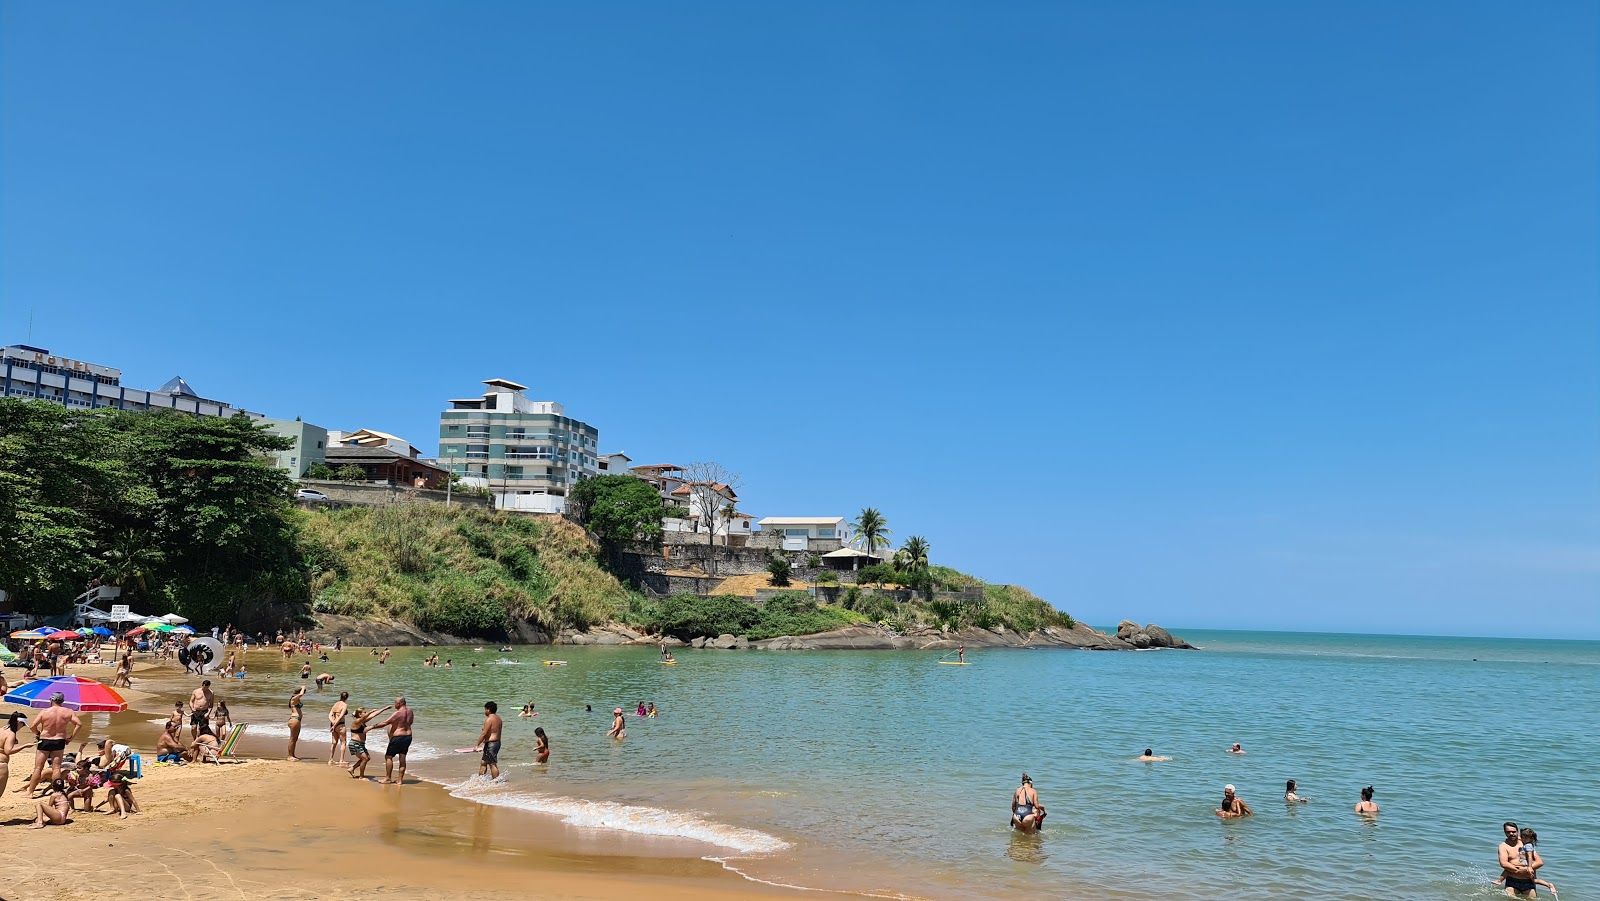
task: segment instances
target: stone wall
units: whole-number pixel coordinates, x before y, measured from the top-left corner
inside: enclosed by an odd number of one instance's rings
[[[297,500],[297,504],[307,507],[328,506],[387,506],[426,503],[445,504],[447,492],[440,490],[422,489],[356,482],[313,480],[300,480],[300,486],[318,491],[328,496],[329,501]],[[492,506],[490,498],[470,496],[451,491],[449,500],[452,505],[470,506],[488,509]]]

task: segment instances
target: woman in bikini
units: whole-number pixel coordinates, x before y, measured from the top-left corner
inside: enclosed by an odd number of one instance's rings
[[[536,763],[541,764],[547,763],[550,753],[550,748],[547,736],[542,727],[536,727],[535,731],[536,741]]]
[[[47,787],[45,796],[37,800],[37,819],[30,828],[43,828],[47,825],[64,825],[70,822],[69,815],[71,807],[64,784],[59,779],[50,783]]]
[[[348,733],[347,748],[351,762],[349,769],[351,778],[365,778],[365,767],[371,756],[364,744],[369,722],[385,711],[390,710],[389,705],[381,709],[369,712],[362,708],[356,708]]]
[[[232,725],[231,716],[228,710],[226,703],[219,698],[213,712],[211,723],[214,734],[220,737],[226,735],[228,728]]]
[[[297,759],[295,753],[301,727],[303,697],[307,690],[302,684],[296,691],[289,701],[290,713],[288,720],[289,738],[287,754],[287,759],[292,761]]]
[[[1372,785],[1361,789],[1360,794],[1361,799],[1354,809],[1358,814],[1375,815],[1379,812],[1379,806],[1372,800],[1374,792]]]
[[[12,756],[30,746],[20,744],[18,737],[23,721],[23,714],[14,711],[9,717],[6,726],[0,729],[0,794],[3,794],[9,780],[9,763]]]

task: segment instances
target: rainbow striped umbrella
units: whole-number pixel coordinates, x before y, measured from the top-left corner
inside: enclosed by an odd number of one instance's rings
[[[95,712],[118,712],[128,710],[127,702],[114,690],[100,682],[76,676],[61,676],[31,681],[4,695],[3,702],[37,708],[46,708],[51,706],[50,696],[59,690],[64,696],[63,706],[76,711]]]
[[[10,637],[14,639],[23,640],[41,640],[47,637],[49,633],[39,630],[24,630],[11,633]]]

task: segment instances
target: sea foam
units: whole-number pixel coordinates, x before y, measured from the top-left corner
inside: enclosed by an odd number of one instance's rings
[[[445,785],[452,796],[494,806],[515,808],[559,816],[567,824],[585,828],[611,829],[643,835],[687,838],[734,850],[744,854],[771,854],[788,849],[791,844],[766,833],[711,821],[690,813],[643,806],[594,801],[505,790],[503,783],[473,778],[460,783]]]

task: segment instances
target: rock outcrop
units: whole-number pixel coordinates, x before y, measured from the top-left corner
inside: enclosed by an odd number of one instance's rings
[[[1192,649],[1191,645],[1162,628],[1154,624],[1143,626],[1131,621],[1123,620],[1118,627],[1116,638],[1129,644],[1138,649],[1163,648]]]
[[[621,625],[613,623],[602,626],[598,626],[582,631],[571,629],[562,630],[551,643],[570,645],[604,645],[609,646],[652,642],[645,635]]]

